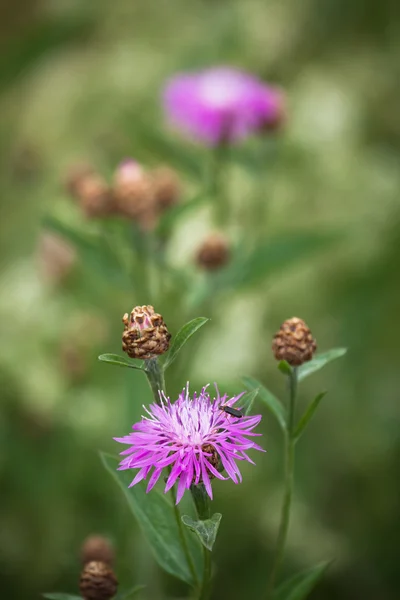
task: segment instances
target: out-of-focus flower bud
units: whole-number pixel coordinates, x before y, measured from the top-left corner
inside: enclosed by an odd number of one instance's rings
[[[101,535],[90,535],[83,543],[81,549],[81,560],[84,565],[93,561],[98,561],[107,564],[111,566],[115,560],[114,552],[111,542]]]
[[[293,366],[300,366],[305,362],[311,360],[316,350],[317,346],[315,339],[313,338],[310,330],[304,321],[298,317],[294,317],[285,321],[281,326],[279,330],[275,335],[273,341],[272,348],[274,355],[277,360],[284,360]]]
[[[228,240],[221,233],[213,233],[204,241],[198,250],[196,259],[199,266],[206,270],[211,271],[217,270],[228,264],[230,257],[230,249]]]
[[[130,314],[126,313],[123,318],[124,330],[122,337],[122,349],[132,358],[148,360],[164,353],[168,350],[171,336],[164,322],[163,317],[155,312],[151,305],[135,307]]]
[[[97,174],[94,173],[83,177],[77,185],[76,192],[80,205],[84,213],[88,218],[92,218],[108,216],[113,211],[113,204],[111,191],[105,180]]]
[[[154,225],[157,215],[152,177],[134,160],[125,160],[117,169],[114,178],[113,192],[114,196],[114,208],[116,213],[133,220],[137,221],[143,229],[149,229]]]
[[[86,564],[81,574],[80,583],[80,592],[85,600],[109,600],[115,596],[118,587],[118,583],[114,573],[110,566],[103,562],[99,561],[92,561]]]
[[[179,203],[182,191],[181,181],[177,173],[172,169],[168,167],[160,167],[152,171],[153,188],[155,197],[155,202],[161,213],[162,212]]]
[[[69,168],[66,174],[64,182],[64,186],[67,192],[72,196],[77,199],[79,199],[78,191],[81,183],[85,178],[93,176],[95,172],[92,166],[86,163],[78,163]]]

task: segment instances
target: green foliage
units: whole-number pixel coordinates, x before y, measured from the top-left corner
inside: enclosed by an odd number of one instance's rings
[[[144,585],[139,585],[141,584],[133,586],[130,590],[128,590],[120,593],[116,595],[116,600],[129,600],[135,596],[141,591],[147,587]]]
[[[121,356],[114,354],[107,353],[99,356],[98,359],[99,361],[114,365],[140,370],[143,370],[143,366],[138,363],[134,363],[128,359],[123,356]]]
[[[42,596],[48,600],[83,600],[81,596],[67,594],[65,593],[46,593]]]
[[[318,354],[310,361],[305,363],[299,367],[298,372],[298,376],[299,382],[315,372],[319,370],[332,361],[336,359],[345,355],[348,349],[344,348],[336,348],[328,351],[324,353]]]
[[[118,459],[102,452],[101,459],[106,469],[117,483],[127,500],[128,504],[151,548],[157,561],[162,568],[169,573],[191,585],[195,583],[187,563],[180,536],[180,531],[174,513],[173,507],[165,495],[160,493],[156,488],[150,494],[146,494],[146,485],[143,481],[129,488],[133,475],[128,471],[117,471]],[[193,536],[187,536],[186,542],[189,547],[198,575],[202,572],[202,558],[199,545]]]
[[[296,442],[300,438],[309,422],[314,414],[319,405],[319,404],[326,394],[327,392],[325,391],[318,394],[310,404],[300,419],[295,429],[294,434],[294,438]]]
[[[273,600],[304,600],[310,593],[321,579],[331,562],[324,562],[310,569],[308,569],[298,574],[281,584],[273,595]]]
[[[171,346],[166,356],[163,366],[165,371],[174,361],[183,347],[196,331],[202,327],[210,319],[202,317],[197,317],[184,325],[173,338]]]
[[[258,394],[260,398],[268,408],[275,417],[283,431],[287,430],[286,429],[286,424],[287,416],[286,409],[280,401],[264,386],[260,382],[255,379],[251,377],[242,377],[242,380],[246,388],[250,390],[258,390]]]
[[[186,527],[195,533],[207,550],[212,551],[217,535],[222,516],[220,513],[215,513],[210,519],[200,520],[195,520],[187,515],[182,515],[182,521]]]

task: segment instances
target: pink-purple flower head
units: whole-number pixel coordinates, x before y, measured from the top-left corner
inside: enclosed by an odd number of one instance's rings
[[[238,70],[226,67],[218,67],[198,72],[178,74],[170,79],[164,91],[164,107],[171,124],[200,141],[213,146],[222,143],[230,143],[238,141],[260,130],[274,129],[281,123],[284,112],[284,99],[281,90],[265,84],[254,76]]]
[[[170,468],[164,492],[168,492],[177,482],[176,504],[180,501],[185,491],[193,484],[203,483],[210,498],[212,498],[211,479],[215,477],[219,479],[231,478],[236,484],[243,480],[236,461],[245,460],[254,464],[247,454],[248,450],[253,449],[265,451],[250,438],[261,435],[252,431],[261,419],[261,415],[239,417],[228,414],[220,406],[232,407],[237,404],[243,394],[229,398],[226,394],[221,398],[217,389],[217,398],[211,399],[206,387],[190,398],[188,386],[182,392],[175,403],[171,403],[170,399],[160,394],[161,405],[151,404],[149,408],[144,407],[148,414],[131,428],[135,431],[124,437],[114,439],[130,447],[120,453],[123,457],[118,470],[139,469],[130,486],[148,478],[147,493],[154,487],[166,467]],[[228,477],[224,477],[217,469],[220,465],[224,468]]]

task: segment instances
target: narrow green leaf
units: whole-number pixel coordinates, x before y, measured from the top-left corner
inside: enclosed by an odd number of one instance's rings
[[[297,574],[279,586],[273,595],[273,600],[304,600],[313,589],[322,577],[329,566],[330,562],[323,562],[316,566]]]
[[[140,585],[135,585],[134,587],[127,591],[119,593],[116,598],[116,600],[130,600],[130,598],[134,597],[138,592],[146,588],[146,586],[144,585],[138,584]]]
[[[322,391],[324,392],[319,393],[310,404],[300,419],[297,425],[294,434],[294,438],[296,442],[299,439],[304,431],[305,428],[310,420],[314,414],[320,402],[323,398],[326,395],[327,391]]]
[[[49,600],[83,600],[81,596],[72,595],[65,593],[45,593],[44,592],[43,597]]]
[[[258,389],[258,393],[260,398],[267,406],[272,413],[276,418],[281,426],[282,430],[286,431],[286,426],[287,416],[286,409],[278,399],[266,388],[258,381],[251,377],[245,377],[242,378],[243,383],[247,389],[252,390]]]
[[[285,375],[290,375],[292,372],[292,368],[287,361],[283,360],[278,363],[278,369]]]
[[[190,200],[172,207],[161,216],[160,221],[157,227],[157,234],[165,236],[170,232],[180,218],[188,214],[194,210],[202,206],[208,198],[206,194],[200,194]]]
[[[209,319],[204,317],[199,317],[190,321],[183,326],[179,331],[174,338],[170,348],[166,356],[166,359],[163,365],[165,371],[169,367],[176,358],[178,354],[182,348],[194,333],[204,325]]]
[[[298,372],[298,380],[300,381],[317,371],[333,360],[334,360],[346,354],[347,350],[346,348],[336,348],[328,351],[324,353],[318,354],[310,361],[305,363],[299,367]]]
[[[135,369],[139,370],[143,370],[143,367],[138,364],[133,363],[126,358],[115,354],[111,354],[107,353],[108,354],[103,354],[98,357],[98,361],[104,362],[122,367],[126,367]]]
[[[253,390],[245,393],[241,399],[240,402],[241,409],[244,414],[247,415],[251,412],[254,401],[259,391],[259,388],[257,388]]]
[[[210,551],[212,551],[216,538],[222,516],[220,513],[215,513],[210,519],[204,520],[195,520],[187,515],[183,515],[181,518],[186,527],[187,527],[197,535],[203,545]]]
[[[189,584],[194,585],[193,577],[190,572],[182,546],[179,531],[172,504],[168,500],[166,496],[155,489],[146,495],[146,483],[142,481],[129,489],[133,476],[129,470],[117,471],[118,458],[105,453],[99,453],[106,469],[117,483],[128,502],[129,506],[150,546],[157,561],[164,570]],[[195,537],[187,535],[186,539],[196,570],[198,578],[201,579],[202,565],[202,555],[200,545]]]

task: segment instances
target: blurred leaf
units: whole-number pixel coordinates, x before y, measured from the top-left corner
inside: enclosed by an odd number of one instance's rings
[[[128,600],[134,596],[140,591],[146,588],[146,586],[144,585],[138,584],[140,585],[136,585],[129,590],[128,591],[119,593],[116,597],[116,600]]]
[[[146,495],[146,483],[142,481],[129,489],[133,477],[130,470],[117,471],[119,459],[105,453],[100,453],[102,461],[106,469],[117,483],[127,499],[129,506],[150,546],[157,561],[164,570],[178,578],[194,586],[194,583],[182,548],[179,530],[173,508],[165,495],[154,489]],[[187,536],[187,543],[199,578],[202,571],[202,556],[200,546],[194,536]]]
[[[276,272],[289,267],[309,256],[318,254],[339,239],[337,235],[308,232],[292,233],[269,239],[266,243],[256,248],[249,254],[244,253],[231,264],[221,275],[220,287],[243,287],[266,281],[266,279]]]
[[[203,545],[210,551],[212,551],[216,538],[222,516],[220,513],[215,513],[210,519],[202,520],[195,520],[187,515],[183,515],[181,518],[186,527],[187,527],[197,535]]]
[[[291,375],[292,371],[292,368],[287,361],[283,360],[281,360],[278,364],[278,369],[285,375]]]
[[[57,49],[69,43],[82,39],[87,40],[87,35],[92,30],[93,20],[82,12],[79,16],[73,18],[49,19],[36,23],[23,35],[14,36],[13,41],[4,48],[0,58],[0,92],[21,75],[25,74],[43,57],[48,56]]]
[[[207,194],[200,194],[191,200],[181,203],[168,209],[161,217],[157,229],[157,234],[165,237],[174,227],[179,219],[184,216],[203,205],[207,199]]]
[[[170,348],[166,356],[166,359],[163,365],[164,370],[168,368],[176,358],[178,354],[182,348],[194,333],[204,325],[210,319],[203,317],[197,317],[184,325],[175,336],[172,343]]]
[[[143,367],[133,363],[126,358],[115,354],[106,354],[99,355],[98,360],[104,362],[122,367],[126,367],[135,369],[140,370],[144,370]]]
[[[83,600],[81,596],[72,595],[64,593],[47,593],[43,594],[43,597],[49,600]]]
[[[259,388],[257,388],[244,394],[240,401],[240,405],[245,415],[249,414],[252,408],[255,399],[259,391]]]
[[[298,368],[298,380],[300,381],[317,371],[333,360],[334,360],[342,356],[347,352],[347,348],[336,348],[321,354],[316,355],[312,360],[302,365]]]
[[[320,402],[326,394],[327,390],[318,394],[310,404],[301,418],[298,423],[294,432],[294,438],[296,442],[301,436],[305,428],[315,412]]]
[[[316,566],[297,574],[279,586],[273,595],[273,600],[302,600],[307,597],[322,577],[331,562],[323,562]]]
[[[59,234],[73,245],[77,250],[82,260],[88,268],[100,275],[102,279],[108,279],[110,283],[121,285],[127,285],[127,274],[120,260],[106,240],[102,238],[98,235],[94,235],[86,232],[84,233],[74,229],[68,225],[51,216],[47,216],[43,221],[44,227]]]
[[[269,409],[274,415],[278,421],[281,427],[285,432],[286,428],[286,422],[287,416],[285,407],[282,404],[273,394],[258,381],[254,378],[245,376],[242,380],[247,389],[252,390],[258,389],[258,393],[262,401],[266,404]]]

